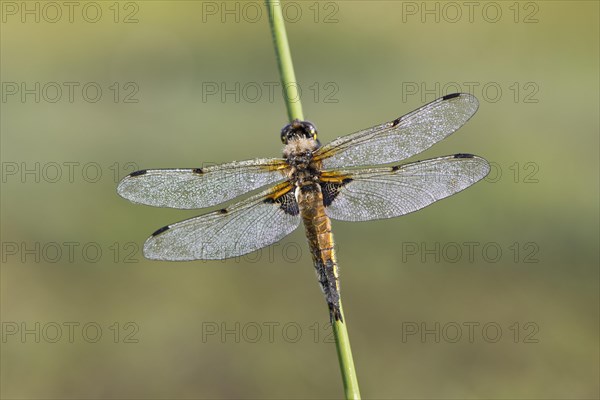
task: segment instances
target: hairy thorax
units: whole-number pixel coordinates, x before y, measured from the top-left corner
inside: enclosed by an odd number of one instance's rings
[[[310,185],[317,185],[320,169],[320,164],[313,159],[314,152],[319,148],[318,142],[313,139],[303,138],[299,138],[288,143],[284,148],[283,155],[288,162],[291,168],[289,169],[288,178],[292,184],[298,188]]]

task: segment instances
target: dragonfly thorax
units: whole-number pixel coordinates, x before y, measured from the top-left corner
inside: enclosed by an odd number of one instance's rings
[[[319,143],[315,140],[311,138],[297,138],[289,141],[284,148],[283,155],[290,167],[288,174],[288,179],[297,186],[302,186],[307,183],[317,181],[319,173],[319,167],[313,157],[315,152],[319,147]]]

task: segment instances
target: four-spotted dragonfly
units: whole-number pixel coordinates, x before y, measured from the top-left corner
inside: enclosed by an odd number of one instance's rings
[[[281,138],[284,144],[283,158],[261,159],[229,163],[204,168],[144,170],[135,172],[124,178],[117,187],[118,194],[132,202],[161,207],[192,209],[214,206],[266,185],[274,185],[261,193],[222,209],[164,227],[154,232],[144,245],[144,256],[150,259],[173,260],[223,259],[242,255],[279,241],[298,227],[303,220],[319,282],[324,292],[332,320],[341,320],[339,305],[339,282],[330,219],[346,221],[364,221],[395,217],[418,210],[434,202],[463,190],[486,176],[490,170],[487,161],[471,154],[457,154],[399,165],[364,168],[357,167],[398,162],[421,152],[460,128],[478,110],[477,98],[467,94],[457,93],[444,96],[400,118],[339,138],[324,146],[320,145],[315,127],[309,122],[296,120],[282,129]]]

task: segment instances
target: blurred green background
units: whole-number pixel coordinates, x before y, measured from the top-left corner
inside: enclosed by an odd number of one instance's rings
[[[236,260],[180,263],[144,261],[139,247],[150,233],[161,226],[201,213],[147,207],[128,203],[114,193],[118,179],[137,168],[190,167],[280,154],[279,129],[287,122],[265,10],[261,2],[148,1],[51,3],[2,1],[1,50],[2,265],[1,270],[1,397],[9,399],[74,398],[82,399],[135,398],[340,398],[343,393],[335,350],[327,329],[328,313],[315,277],[301,228],[274,247]],[[593,1],[485,2],[462,3],[381,1],[303,2],[286,3],[287,28],[306,117],[319,127],[321,142],[397,117],[447,92],[470,91],[481,100],[480,110],[464,128],[415,159],[468,151],[487,158],[494,166],[488,179],[451,198],[403,218],[365,223],[333,223],[341,270],[344,305],[362,393],[365,398],[485,398],[599,398],[599,176],[599,4]]]

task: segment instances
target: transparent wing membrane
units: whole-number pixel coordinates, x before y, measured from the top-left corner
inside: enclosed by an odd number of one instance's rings
[[[300,222],[297,205],[292,191],[283,191],[277,187],[266,191],[228,208],[206,214],[161,228],[144,243],[144,257],[151,259],[177,261],[223,259],[243,255],[277,242],[297,228]]]
[[[203,208],[219,204],[266,185],[275,183],[283,179],[281,170],[287,166],[284,159],[258,159],[229,163],[205,168],[187,169],[161,169],[137,171],[124,178],[118,185],[117,194],[133,202],[152,206],[185,209]]]
[[[473,95],[458,93],[440,98],[398,119],[339,138],[324,146],[316,152],[315,158],[322,160],[323,169],[328,169],[385,164],[400,161],[423,151],[452,133],[465,124],[478,108],[478,101]]]
[[[458,154],[392,167],[385,167],[360,170],[335,172],[346,177],[336,188],[335,197],[326,209],[329,218],[346,221],[364,221],[397,217],[423,208],[438,200],[445,198],[463,190],[485,177],[489,171],[489,165],[486,160],[476,156],[464,154]]]

